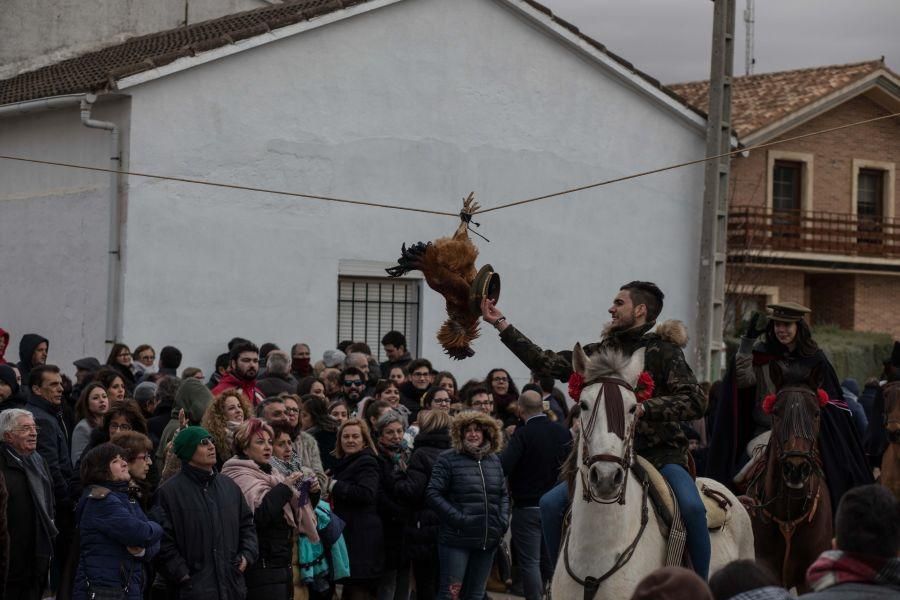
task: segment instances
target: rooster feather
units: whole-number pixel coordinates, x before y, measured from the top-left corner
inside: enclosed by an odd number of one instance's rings
[[[469,303],[470,288],[477,275],[475,261],[478,255],[478,250],[468,237],[468,220],[464,215],[472,216],[480,207],[474,200],[474,195],[470,194],[465,200],[461,215],[462,221],[453,235],[449,237],[443,237],[428,243],[419,242],[407,248],[404,243],[397,265],[386,270],[391,277],[399,277],[413,270],[422,271],[428,286],[445,297],[447,317],[437,334],[437,339],[448,355],[452,358],[459,360],[475,355],[470,343],[479,336],[478,321],[481,312],[471,310]]]

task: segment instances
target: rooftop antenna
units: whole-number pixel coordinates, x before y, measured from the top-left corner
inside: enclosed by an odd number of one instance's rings
[[[745,59],[745,75],[752,75],[755,66],[754,45],[754,27],[755,19],[754,0],[746,0],[746,8],[743,14],[745,25],[746,36]]]

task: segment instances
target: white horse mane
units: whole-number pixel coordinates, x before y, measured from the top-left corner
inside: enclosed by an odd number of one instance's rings
[[[621,377],[625,372],[630,362],[631,357],[613,348],[603,348],[598,352],[590,356],[585,366],[584,379],[590,381],[602,377]]]

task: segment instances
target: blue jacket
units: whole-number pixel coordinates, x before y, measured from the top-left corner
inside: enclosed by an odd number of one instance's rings
[[[126,598],[130,600],[140,600],[145,587],[143,563],[150,560],[159,550],[163,529],[159,524],[148,520],[138,504],[130,499],[127,490],[127,482],[116,482],[101,486],[89,486],[84,492],[75,511],[80,533],[80,556],[75,578],[73,598],[77,600],[90,598],[89,587],[123,589],[127,583],[128,591]],[[127,551],[128,546],[145,548],[144,556],[137,558]]]
[[[475,549],[486,549],[495,547],[502,538],[509,524],[509,499],[501,461],[497,454],[502,439],[499,424],[487,415],[470,411],[458,415],[454,420],[451,430],[452,448],[441,453],[435,462],[426,492],[427,503],[437,514],[440,520],[437,543],[455,547]],[[463,447],[464,428],[473,423],[480,425],[491,448],[481,460],[474,457]]]

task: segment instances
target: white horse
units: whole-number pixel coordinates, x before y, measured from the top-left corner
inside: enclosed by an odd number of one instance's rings
[[[662,536],[656,514],[641,482],[629,467],[633,460],[635,386],[643,369],[645,352],[642,348],[627,358],[614,351],[600,352],[589,360],[578,343],[574,350],[573,369],[584,377],[586,384],[580,395],[581,413],[576,482],[570,522],[556,566],[551,591],[553,599],[614,599],[630,597],[638,583],[651,572],[665,564],[667,542]],[[735,559],[754,559],[754,542],[751,521],[744,507],[728,489],[713,480],[701,479],[702,483],[727,497],[731,501],[729,521],[723,529],[710,533],[712,553],[710,574]],[[596,595],[586,594],[584,582],[600,580]],[[624,439],[617,434],[623,430],[619,414],[624,413]],[[617,422],[609,426],[608,415]],[[610,409],[604,405],[610,395]],[[610,385],[619,389],[617,395]]]

